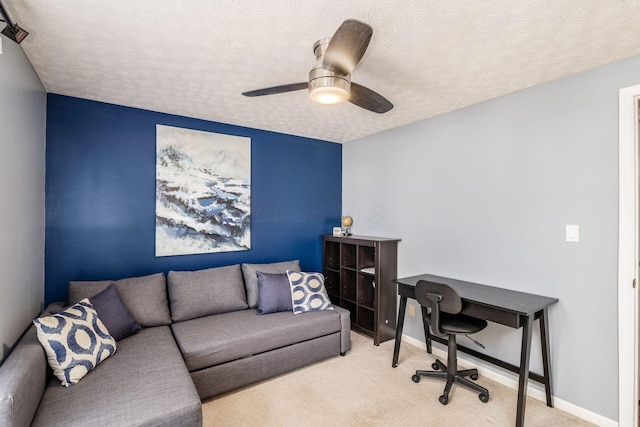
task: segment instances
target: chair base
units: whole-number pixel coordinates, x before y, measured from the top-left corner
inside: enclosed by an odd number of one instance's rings
[[[445,387],[443,393],[439,398],[440,403],[444,405],[448,404],[449,394],[453,383],[457,383],[473,390],[479,392],[479,399],[484,403],[488,402],[489,398],[489,391],[485,388],[473,382],[466,378],[467,376],[476,381],[478,377],[478,373],[477,369],[470,369],[458,371],[457,367],[456,344],[455,335],[450,335],[448,342],[448,366],[437,359],[432,365],[433,371],[417,370],[412,379],[415,383],[419,383],[421,376],[436,378],[440,378],[446,380]]]

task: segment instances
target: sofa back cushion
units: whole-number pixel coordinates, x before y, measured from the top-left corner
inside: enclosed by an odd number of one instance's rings
[[[115,281],[117,291],[122,301],[138,324],[142,327],[160,326],[171,324],[171,316],[169,310],[166,286],[166,281],[164,273],[159,273],[146,276],[129,278]],[[104,290],[114,281],[108,280],[104,281],[69,281],[69,305],[74,304],[85,298],[90,298]]]
[[[239,265],[228,266],[195,271],[170,271],[168,275],[168,288],[171,310],[171,317],[174,322],[187,320],[208,315],[248,309],[241,270]]]
[[[15,427],[23,427],[31,425],[44,392],[47,380],[47,361],[45,353],[37,338],[35,327],[31,327],[20,341],[12,352],[0,367],[0,426]]]
[[[293,261],[288,261],[265,264],[242,264],[242,270],[246,287],[247,301],[251,309],[252,308],[258,308],[258,282],[256,273],[261,272],[271,274],[285,274],[289,270],[300,272],[300,264],[299,260],[291,260]]]

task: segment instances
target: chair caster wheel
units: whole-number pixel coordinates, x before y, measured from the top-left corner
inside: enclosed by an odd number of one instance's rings
[[[480,401],[484,403],[487,403],[489,399],[489,395],[487,394],[482,393],[478,396],[480,400]]]
[[[411,378],[414,383],[419,383],[420,381],[420,376],[416,375],[413,375],[412,378]]]
[[[431,369],[437,370],[435,371],[439,370],[439,365],[436,363],[432,363],[431,367],[433,368]]]
[[[444,395],[440,395],[438,399],[441,404],[443,405],[447,405],[448,403],[448,397]]]
[[[473,374],[469,377],[473,380],[476,381],[478,379],[478,375],[477,374]]]

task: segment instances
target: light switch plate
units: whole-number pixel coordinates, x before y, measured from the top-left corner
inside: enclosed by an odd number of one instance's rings
[[[567,224],[566,227],[566,241],[568,242],[572,242],[576,243],[579,242],[579,225],[571,225]]]

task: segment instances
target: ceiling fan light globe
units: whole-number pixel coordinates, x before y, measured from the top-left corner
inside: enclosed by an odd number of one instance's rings
[[[342,103],[348,100],[349,96],[349,92],[341,88],[337,87],[320,87],[310,91],[310,96],[312,100],[318,103],[323,104],[330,105],[334,105]]]
[[[338,77],[321,77],[311,80],[309,83],[309,95],[312,100],[318,103],[328,105],[334,105],[342,103],[348,100],[350,95],[350,81],[344,78]]]

